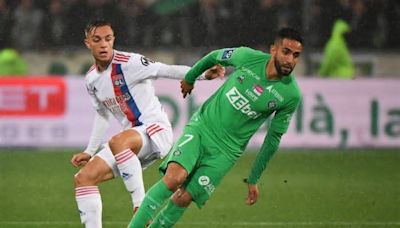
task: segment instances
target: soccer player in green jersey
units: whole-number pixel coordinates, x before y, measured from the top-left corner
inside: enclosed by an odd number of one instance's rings
[[[278,33],[273,44],[270,48],[270,54],[244,47],[223,49],[213,51],[201,59],[194,65],[181,82],[183,98],[192,91],[195,80],[201,73],[214,65],[233,66],[235,70],[218,90],[205,102],[193,116],[161,165],[160,170],[164,175],[162,179],[152,186],[147,193],[144,201],[130,223],[128,227],[140,228],[145,226],[152,220],[150,227],[171,227],[177,222],[192,201],[200,208],[204,205],[227,172],[231,169],[246,147],[247,143],[269,116],[273,115],[267,135],[247,178],[248,194],[246,202],[249,206],[255,204],[259,194],[257,183],[269,160],[278,148],[282,135],[287,131],[290,120],[301,100],[301,94],[295,78],[292,72],[298,61],[303,48],[301,35],[295,30],[291,28],[282,28]],[[159,211],[167,200],[165,207]]]

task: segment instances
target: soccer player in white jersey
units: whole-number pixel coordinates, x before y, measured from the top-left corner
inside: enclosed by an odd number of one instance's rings
[[[96,114],[90,139],[87,147],[83,152],[73,155],[71,162],[73,166],[79,167],[83,166],[75,176],[75,195],[82,223],[87,228],[97,228],[102,227],[102,205],[98,184],[115,177],[121,176],[127,190],[131,195],[134,211],[139,207],[145,195],[145,191],[141,171],[158,158],[163,158],[168,152],[172,144],[172,130],[167,115],[163,110],[150,80],[160,77],[182,79],[191,67],[175,65],[168,65],[151,61],[143,56],[138,54],[118,51],[113,49],[114,39],[114,33],[111,25],[108,21],[97,20],[88,24],[85,30],[85,44],[91,51],[95,62],[86,75],[86,87],[96,110]],[[121,124],[123,131],[115,135],[107,143],[102,144],[103,137],[109,125],[109,118],[112,114]],[[215,66],[207,71],[203,77],[210,79],[224,75],[225,69],[219,66]]]

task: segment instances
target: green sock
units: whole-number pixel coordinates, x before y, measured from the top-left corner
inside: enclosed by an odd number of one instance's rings
[[[149,227],[150,228],[154,227],[155,228],[160,227],[164,228],[171,227],[180,219],[186,209],[186,207],[180,207],[175,204],[172,200],[169,200],[168,204],[164,207],[158,215],[153,221]]]
[[[149,189],[146,195],[144,200],[136,213],[132,219],[128,227],[131,228],[142,228],[146,226],[150,220],[154,218],[159,209],[164,203],[173,193],[173,192],[169,190],[162,180],[160,180]]]

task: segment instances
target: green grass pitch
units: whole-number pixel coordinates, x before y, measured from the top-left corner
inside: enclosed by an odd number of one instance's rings
[[[259,183],[260,196],[257,204],[251,207],[244,204],[248,189],[242,180],[248,173],[256,153],[246,153],[226,177],[204,208],[200,210],[193,205],[188,209],[176,227],[347,227],[400,227],[400,150],[347,150],[341,151],[291,150],[277,152]],[[13,151],[2,148],[0,154],[0,228],[33,227],[81,227],[74,198],[73,175],[77,170],[70,165],[71,151],[33,151],[25,150]],[[103,202],[103,227],[126,227],[131,215],[130,198],[119,178],[100,185]],[[150,186],[160,177],[157,171],[158,162],[144,172],[146,186]]]

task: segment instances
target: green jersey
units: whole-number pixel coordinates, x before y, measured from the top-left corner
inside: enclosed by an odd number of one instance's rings
[[[296,81],[293,75],[286,76],[279,80],[272,81],[267,79],[266,71],[266,67],[271,57],[269,54],[244,47],[238,48],[221,49],[212,52],[197,62],[187,74],[185,78],[186,81],[193,84],[198,76],[207,69],[217,64],[235,67],[235,71],[231,74],[225,82],[200,108],[195,116],[203,126],[204,131],[214,138],[223,146],[230,149],[225,152],[227,156],[236,160],[242,153],[250,139],[267,119],[270,116],[274,114],[268,132],[278,133],[279,137],[277,143],[279,146],[280,136],[286,132],[288,128],[290,120],[301,100],[301,94]],[[266,152],[270,155],[263,159],[264,164],[259,167],[254,168],[254,176],[251,182],[257,181],[267,162],[277,148],[275,144],[276,149]],[[267,136],[263,144],[262,150],[268,150],[265,145],[269,143]]]

